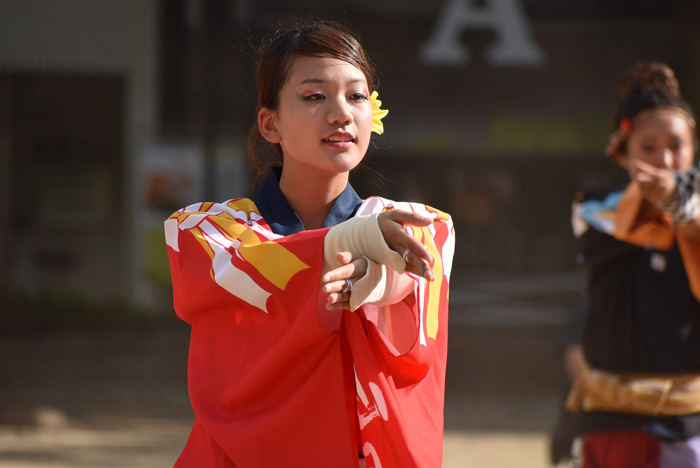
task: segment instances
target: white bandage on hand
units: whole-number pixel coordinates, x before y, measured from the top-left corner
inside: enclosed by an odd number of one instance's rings
[[[379,227],[377,218],[379,213],[366,216],[354,217],[330,229],[324,241],[324,273],[342,266],[336,257],[337,252],[349,251],[362,255],[366,259],[368,264],[365,274],[355,282],[350,293],[350,310],[354,311],[365,304],[385,305],[395,303],[401,300],[412,291],[414,280],[406,275],[402,275],[405,269],[406,264],[401,255],[389,248]]]
[[[367,259],[368,265],[365,275],[355,282],[351,292],[349,301],[350,305],[350,310],[354,311],[363,305],[367,304],[380,305],[390,305],[398,302],[408,295],[413,290],[414,280],[407,275],[400,274],[386,267],[371,260]]]
[[[366,274],[356,281],[350,294],[349,302],[351,311],[355,311],[364,304],[372,303],[381,299],[385,293],[386,283],[386,267],[366,258],[367,264]]]
[[[348,251],[354,252],[378,263],[386,266],[399,273],[404,273],[406,263],[400,254],[390,249],[385,240],[378,223],[378,212],[370,215],[354,217],[331,228],[324,241],[324,260],[333,269],[341,265],[334,256],[339,252]]]

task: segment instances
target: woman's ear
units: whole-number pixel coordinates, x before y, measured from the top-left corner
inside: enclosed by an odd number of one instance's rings
[[[260,133],[269,143],[277,144],[281,142],[281,137],[277,127],[276,118],[276,114],[268,108],[262,107],[258,113],[258,125]]]

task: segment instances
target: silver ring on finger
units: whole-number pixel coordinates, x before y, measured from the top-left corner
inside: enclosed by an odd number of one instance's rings
[[[353,287],[354,283],[353,281],[349,279],[345,279],[345,283],[343,287],[340,292],[343,293],[347,293],[351,291]]]
[[[408,254],[410,253],[410,249],[406,248],[402,255],[402,259],[403,259],[405,263],[408,263]]]

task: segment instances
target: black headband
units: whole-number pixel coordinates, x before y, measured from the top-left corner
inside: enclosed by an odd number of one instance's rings
[[[683,99],[660,92],[642,92],[629,98],[621,104],[615,117],[614,125],[616,129],[620,127],[622,120],[626,118],[631,122],[641,112],[654,107],[675,107],[684,110],[694,119],[695,117],[689,105]]]
[[[620,148],[626,141],[633,127],[652,114],[659,112],[670,112],[678,115],[685,119],[691,128],[695,130],[695,118],[688,104],[680,98],[660,92],[642,92],[629,98],[621,104],[615,117],[615,130],[610,136],[608,145],[605,151],[607,156],[612,157],[618,152]]]

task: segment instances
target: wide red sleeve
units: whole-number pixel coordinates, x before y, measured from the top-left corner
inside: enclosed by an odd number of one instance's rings
[[[323,242],[327,230],[307,231],[283,238],[270,233],[250,200],[241,200],[225,205],[205,204],[176,212],[166,223],[166,235],[173,279],[175,306],[178,315],[192,325],[189,361],[189,392],[196,419],[190,438],[176,466],[183,467],[336,466],[356,467],[357,459],[355,423],[349,420],[347,394],[348,373],[351,366],[346,363],[337,334],[326,334],[321,330],[317,313],[317,293],[323,258]]]
[[[442,464],[443,427],[444,423],[444,390],[447,353],[447,339],[449,280],[455,243],[453,226],[449,216],[424,205],[392,203],[392,208],[409,209],[423,213],[437,213],[437,221],[427,228],[415,228],[411,233],[429,249],[436,261],[433,267],[436,279],[433,283],[415,276],[414,293],[403,301],[388,307],[403,309],[393,314],[413,321],[416,332],[413,344],[405,353],[398,352],[368,316],[376,315],[371,306],[364,306],[355,313],[345,312],[344,319],[353,359],[356,384],[358,420],[362,447],[368,467],[391,466],[430,468],[439,468]]]

